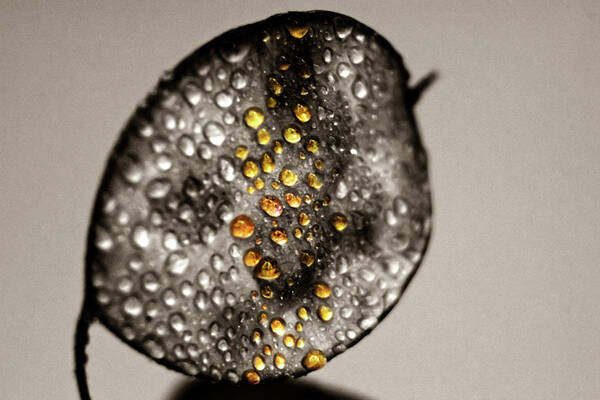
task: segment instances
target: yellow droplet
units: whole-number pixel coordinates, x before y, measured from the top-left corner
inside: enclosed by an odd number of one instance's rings
[[[319,350],[313,350],[308,352],[303,359],[302,363],[303,363],[304,367],[310,371],[315,370],[321,368],[326,364],[327,360],[326,356]]]
[[[259,170],[258,166],[255,161],[249,160],[244,163],[243,169],[243,173],[246,177],[251,178],[258,176]]]
[[[283,211],[283,206],[281,202],[277,197],[273,196],[265,196],[259,200],[260,206],[265,213],[270,216],[275,218],[280,216]]]
[[[299,158],[303,160],[306,158],[306,155],[302,152],[299,153]]]
[[[268,305],[265,303],[264,302],[261,306],[261,309],[266,311],[268,309]]]
[[[281,142],[277,140],[273,142],[273,151],[277,154],[281,154],[283,150],[283,146]]]
[[[297,332],[301,332],[303,331],[303,327],[302,323],[298,322],[299,323],[296,323],[295,327]]]
[[[294,113],[297,119],[302,122],[304,123],[308,122],[311,118],[311,114],[309,108],[305,105],[298,103],[294,108]]]
[[[251,186],[250,185],[247,189],[247,193],[249,194],[253,194],[255,192],[255,188]]]
[[[277,104],[277,100],[274,98],[270,96],[269,96],[266,101],[266,104],[268,108],[274,108]]]
[[[300,254],[300,261],[302,265],[309,267],[314,263],[314,255],[310,252],[306,251],[302,251]]]
[[[298,222],[301,226],[305,226],[309,224],[310,222],[310,218],[306,213],[302,212],[298,214]]]
[[[299,338],[296,343],[296,347],[300,349],[304,348],[305,344],[304,340],[303,338]]]
[[[306,321],[308,318],[308,310],[304,307],[300,307],[297,311],[297,316],[304,321]]]
[[[263,112],[259,108],[253,107],[246,110],[244,118],[246,125],[252,128],[258,128],[264,121],[264,116]]]
[[[254,185],[258,191],[263,189],[265,185],[263,180],[259,177],[254,180]]]
[[[275,77],[271,77],[269,78],[268,79],[268,86],[270,90],[274,95],[279,96],[283,91],[283,87]]]
[[[288,241],[287,234],[284,230],[278,228],[272,230],[270,236],[271,240],[275,243],[281,246],[285,245]]]
[[[260,356],[255,356],[253,360],[253,365],[256,370],[260,371],[264,370],[265,366],[265,362],[263,358]]]
[[[300,128],[294,125],[289,125],[291,126],[286,127],[283,132],[283,135],[286,141],[293,144],[298,143],[301,139],[301,133]]]
[[[330,320],[332,320],[331,319],[333,315],[333,311],[328,307],[324,305],[321,305],[318,310],[318,314],[321,320],[322,320],[326,322]]]
[[[261,129],[257,131],[257,140],[260,145],[265,145],[269,143],[270,139],[270,135],[268,131],[266,129],[262,128]]]
[[[279,189],[280,187],[280,186],[279,182],[275,181],[271,183],[271,185],[273,189]]]
[[[263,350],[264,354],[266,355],[270,355],[272,354],[272,350],[270,346],[268,345],[266,345]]]
[[[328,205],[329,207],[330,199],[329,195],[325,195],[323,199],[323,206],[327,207]]]
[[[261,290],[261,293],[264,298],[270,299],[272,298],[274,293],[272,289],[269,285],[265,285]]]
[[[324,164],[323,160],[319,159],[316,159],[314,163],[315,168],[319,169],[319,170],[323,169],[324,165]]]
[[[267,259],[263,259],[259,266],[255,270],[256,277],[260,279],[267,280],[274,280],[280,276],[281,272],[275,261],[270,259],[265,258]]]
[[[307,194],[304,196],[304,200],[306,204],[311,204],[312,200],[311,196]]]
[[[259,319],[258,317],[259,323],[260,323],[264,326],[265,325],[268,323],[268,317],[266,313],[263,312],[259,314]]]
[[[311,75],[311,71],[310,67],[306,62],[302,60],[299,64],[298,67],[298,75],[303,79],[308,79]]]
[[[248,238],[254,233],[255,226],[253,221],[248,215],[241,214],[232,220],[230,224],[230,231],[233,237],[239,238],[243,239]]]
[[[331,219],[331,222],[335,229],[340,232],[347,228],[347,218],[342,214],[334,214]]]
[[[270,325],[271,331],[275,334],[282,337],[285,332],[285,322],[280,318],[276,318],[271,321]]]
[[[268,174],[269,173],[273,172],[275,168],[275,162],[272,156],[268,153],[264,153],[262,156],[261,161],[261,165],[263,172]]]
[[[286,202],[290,207],[295,208],[301,207],[300,206],[302,201],[301,197],[293,193],[287,192],[289,193],[285,193],[285,198]]]
[[[288,334],[287,336],[286,334],[283,340],[285,346],[289,348],[291,348],[295,346],[296,340],[294,336]]]
[[[285,366],[286,360],[284,356],[281,354],[279,353],[274,356],[274,363],[277,369],[283,369]]]
[[[282,169],[282,170],[279,177],[281,182],[286,186],[293,186],[296,184],[297,180],[297,175],[292,171],[288,169]]]
[[[252,290],[251,293],[251,297],[254,298],[258,297],[258,292],[256,290]]]
[[[238,146],[236,149],[236,157],[242,160],[244,160],[247,156],[249,151],[247,147],[245,146]]]
[[[318,190],[322,187],[322,183],[318,177],[314,174],[313,173],[309,173],[307,177],[307,182],[310,187],[314,189]]]
[[[283,63],[285,64],[281,64],[279,67],[280,70],[285,71],[289,69],[290,65],[291,64]]]
[[[319,143],[317,139],[312,138],[308,140],[305,145],[306,150],[311,153],[315,153],[318,151],[319,147]]]
[[[299,39],[305,36],[308,31],[308,26],[292,26],[287,28],[291,36],[295,38]]]
[[[329,298],[331,295],[331,290],[329,286],[327,284],[323,283],[317,283],[314,288],[314,292],[317,297],[324,299]]]
[[[301,229],[299,228],[294,228],[294,236],[298,239],[300,239],[302,237],[302,233],[303,233]]]
[[[247,370],[249,371],[245,371],[244,374],[243,374],[246,381],[251,384],[258,384],[260,381],[260,377],[258,373],[252,370]]]
[[[300,95],[305,96],[309,93],[307,89],[304,87],[302,87],[300,91]]]
[[[259,330],[255,329],[253,332],[252,336],[252,340],[256,345],[260,344],[260,343],[262,339],[262,332]]]
[[[249,267],[253,267],[257,265],[260,261],[262,257],[258,249],[249,249],[245,254],[243,258],[245,265]]]

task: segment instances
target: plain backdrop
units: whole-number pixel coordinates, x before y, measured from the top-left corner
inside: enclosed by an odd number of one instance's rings
[[[436,68],[442,76],[416,107],[422,135],[429,153],[435,211],[433,239],[424,263],[399,305],[369,337],[305,380],[344,389],[369,399],[600,399],[600,160],[600,7],[596,1],[279,1],[195,1],[20,1],[0,1],[0,255],[0,378],[2,399],[77,399],[72,370],[72,334],[82,297],[83,259],[88,218],[106,158],[125,120],[163,72],[201,44],[231,28],[289,10],[326,9],[345,13],[376,29],[403,55],[415,79]],[[94,399],[166,400],[184,378],[153,363],[117,340],[101,326],[95,326],[91,333],[89,376]]]

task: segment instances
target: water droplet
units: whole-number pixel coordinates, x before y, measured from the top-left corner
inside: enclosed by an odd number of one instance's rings
[[[134,244],[138,247],[143,249],[147,247],[150,242],[150,238],[148,230],[142,225],[137,225],[133,230],[132,235],[132,239]]]
[[[211,122],[206,123],[203,130],[204,135],[211,144],[215,146],[221,146],[225,140],[225,130],[223,126],[219,123],[214,121],[209,121]]]
[[[361,77],[357,77],[353,83],[352,88],[352,89],[354,96],[358,99],[363,99],[367,97],[368,93],[368,91],[367,86],[365,82]]]
[[[222,108],[227,108],[231,106],[233,102],[233,97],[231,93],[227,91],[222,91],[218,93],[217,93],[215,97],[215,101],[218,106]]]
[[[184,273],[187,269],[190,263],[188,256],[182,251],[174,251],[168,256],[165,262],[165,268],[167,272],[173,275],[180,275]]]

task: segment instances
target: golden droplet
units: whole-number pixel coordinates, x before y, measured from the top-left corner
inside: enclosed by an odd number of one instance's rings
[[[265,285],[261,290],[261,293],[264,298],[270,299],[272,298],[274,293],[272,289],[269,285]]]
[[[323,206],[327,207],[328,205],[329,207],[330,200],[331,200],[329,196],[330,195],[325,195],[323,199]]]
[[[263,172],[268,174],[269,173],[273,172],[275,168],[275,162],[272,156],[268,153],[264,153],[262,156],[261,161],[261,165]]]
[[[258,373],[252,370],[247,370],[249,371],[245,371],[244,374],[243,374],[246,381],[251,384],[258,384],[260,381],[260,377]]]
[[[308,140],[305,145],[306,150],[311,153],[315,153],[318,151],[319,147],[319,143],[317,139],[312,138]]]
[[[253,194],[255,192],[255,188],[251,186],[250,185],[247,189],[247,193],[249,194]]]
[[[270,135],[268,131],[266,129],[262,128],[261,129],[257,131],[257,140],[260,145],[265,145],[269,143],[270,139]]]
[[[251,293],[251,297],[253,298],[257,298],[258,296],[258,292],[256,290],[252,290]]]
[[[285,336],[283,340],[285,346],[289,348],[291,348],[295,346],[296,340],[294,336],[289,334]]]
[[[268,323],[268,317],[266,313],[262,312],[259,315],[259,319],[258,317],[259,323],[260,323],[264,326],[265,325]]]
[[[260,356],[255,356],[253,360],[253,365],[256,370],[260,371],[264,370],[265,366],[265,362],[263,358]]]
[[[287,234],[284,230],[277,228],[271,231],[270,237],[273,242],[281,246],[285,245],[288,241]]]
[[[241,214],[232,220],[230,224],[230,231],[233,237],[244,239],[249,238],[254,232],[255,225],[252,219],[248,215]]]
[[[280,187],[280,186],[279,182],[275,181],[273,181],[271,185],[272,188],[275,189],[279,189]]]
[[[322,206],[322,201],[318,200],[314,202],[313,209],[316,211],[320,210]]]
[[[334,214],[331,219],[331,222],[335,229],[340,232],[347,228],[347,218],[342,214],[337,213],[339,214]]]
[[[254,185],[258,191],[263,189],[265,185],[263,180],[259,177],[254,180]]]
[[[310,252],[306,251],[302,251],[300,254],[300,261],[302,265],[309,267],[314,263],[314,255]]]
[[[260,344],[260,343],[262,339],[262,332],[259,330],[255,329],[253,332],[252,336],[252,340],[256,345]]]
[[[301,229],[299,228],[294,228],[294,236],[298,239],[300,239],[302,237],[302,233],[303,233]]]
[[[324,164],[323,160],[319,159],[316,159],[314,163],[315,168],[322,170],[324,166]]]
[[[299,153],[299,158],[303,160],[306,158],[306,155],[302,152]]]
[[[258,249],[249,249],[245,254],[243,258],[245,265],[249,267],[253,267],[257,265],[260,261],[262,257]]]
[[[301,226],[305,226],[309,224],[310,222],[310,218],[306,213],[302,212],[298,214],[298,222]]]
[[[292,171],[288,169],[282,169],[279,176],[280,181],[286,186],[294,186],[297,182],[297,175]]]
[[[249,160],[244,163],[243,169],[243,173],[246,177],[250,178],[254,178],[258,175],[259,171],[258,165],[253,161]]]
[[[266,311],[268,309],[268,305],[265,303],[264,302],[261,306],[261,309]]]
[[[274,95],[279,96],[283,91],[283,87],[278,81],[275,77],[272,77],[268,78],[268,86],[270,90]]]
[[[311,75],[311,71],[310,67],[306,62],[302,60],[299,64],[298,67],[298,75],[303,79],[308,79]]]
[[[298,322],[299,323],[296,323],[295,327],[297,332],[301,332],[303,331],[303,327],[302,323]]]
[[[333,315],[333,311],[328,307],[324,305],[321,305],[318,310],[318,314],[321,320],[322,320],[326,322],[330,320],[332,320],[331,319]]]
[[[326,364],[327,360],[326,356],[319,350],[312,350],[305,355],[302,362],[304,366],[307,370],[312,371],[321,368]]]
[[[281,142],[276,140],[273,144],[273,151],[277,154],[281,154],[283,150],[283,147]]]
[[[246,110],[244,118],[246,125],[252,128],[258,128],[264,121],[264,114],[259,108],[253,107]]]
[[[276,318],[271,321],[270,326],[271,331],[275,334],[282,337],[285,332],[285,322],[280,318]]]
[[[285,71],[289,69],[290,65],[291,64],[285,63],[283,65],[282,63],[279,67],[280,70]]]
[[[302,87],[300,91],[300,95],[305,96],[309,93],[307,89],[304,87]]]
[[[267,280],[274,280],[280,276],[281,272],[275,261],[267,258],[264,258],[261,263],[255,270],[256,277],[260,279]]]
[[[270,346],[268,345],[266,345],[263,350],[264,354],[266,355],[270,355],[272,354],[272,350]]]
[[[322,299],[330,298],[331,294],[331,290],[329,286],[327,284],[323,283],[317,283],[314,288],[314,292],[316,296]]]
[[[266,104],[268,108],[274,108],[277,104],[277,100],[273,97],[269,96],[266,101]]]
[[[285,366],[286,360],[284,356],[281,354],[279,353],[274,356],[274,363],[277,369],[283,369]]]
[[[309,109],[308,106],[298,103],[294,108],[294,113],[297,119],[302,122],[304,123],[308,122],[311,118],[311,114]]]
[[[308,26],[291,26],[287,28],[291,36],[295,38],[300,39],[305,36],[308,31]]]
[[[288,205],[293,208],[297,208],[300,207],[302,201],[301,197],[293,193],[287,192],[289,193],[285,193],[285,200]]]
[[[308,310],[304,307],[300,307],[297,311],[297,316],[304,321],[306,321],[308,318]]]
[[[314,236],[312,232],[307,232],[306,237],[305,237],[307,241],[312,242],[314,240]]]
[[[304,198],[305,203],[307,204],[311,204],[312,200],[311,196],[307,194],[306,194]]]
[[[300,349],[304,348],[305,343],[303,338],[299,338],[296,343],[296,347]]]
[[[285,128],[284,127],[283,135],[286,141],[293,144],[298,143],[301,139],[301,133],[300,128],[294,125],[291,125]]]
[[[307,177],[307,182],[310,187],[314,189],[318,190],[322,187],[322,183],[316,175],[312,173],[309,173]]]
[[[245,146],[238,146],[236,149],[236,157],[242,160],[244,160],[247,156],[249,152],[248,148]]]
[[[277,197],[273,196],[264,196],[259,202],[260,206],[264,212],[268,215],[272,217],[278,217],[282,214],[283,210],[283,206],[281,202]]]

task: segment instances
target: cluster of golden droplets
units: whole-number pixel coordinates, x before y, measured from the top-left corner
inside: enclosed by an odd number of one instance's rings
[[[314,200],[312,195],[301,196],[293,189],[301,179],[291,167],[283,166],[276,176],[271,175],[276,171],[277,157],[283,153],[286,145],[291,146],[295,145],[303,140],[303,126],[313,118],[309,105],[299,102],[292,106],[292,112],[298,123],[285,126],[282,130],[280,139],[274,139],[272,133],[262,125],[266,120],[265,112],[259,107],[249,107],[244,114],[244,122],[247,127],[254,130],[256,143],[267,151],[252,159],[248,146],[241,145],[236,148],[235,155],[241,161],[243,176],[251,182],[246,191],[251,195],[264,189],[268,183],[276,192],[279,188],[285,192],[281,195],[263,195],[258,201],[259,208],[273,221],[268,237],[275,245],[286,246],[290,239],[286,228],[278,226],[278,218],[284,213],[286,208],[292,211],[301,207],[303,203],[312,204],[315,210],[330,204],[330,197],[325,194],[321,200]],[[246,267],[252,268],[255,276],[266,283],[259,294],[267,300],[274,296],[273,290],[268,283],[279,278],[282,273],[277,261],[272,257],[263,254],[260,248],[263,239],[257,237],[244,254],[243,261]],[[258,322],[269,329],[273,336],[281,339],[285,347],[303,349],[305,345],[304,338],[295,336],[304,330],[303,323],[309,319],[309,308],[302,306],[295,312],[298,319],[294,326],[295,333],[287,333],[286,322],[281,318],[270,319],[265,312],[268,304],[264,304],[258,318]],[[273,354],[273,349],[269,345],[265,345],[261,354],[255,355],[252,361],[252,369],[245,371],[243,375],[246,381],[252,384],[260,383],[260,372],[266,368],[266,357],[272,357],[273,365],[278,369],[283,369],[286,364],[285,356],[280,353]],[[255,231],[254,221],[248,215],[240,214],[230,222],[230,234],[236,239],[251,239]],[[266,100],[266,109],[273,109],[278,103],[277,98],[283,94],[286,87],[276,76],[269,76],[266,82],[269,94]],[[302,364],[308,371],[322,368],[326,363],[328,358],[319,349],[313,349],[304,354]],[[305,212],[299,212],[296,219],[298,224],[291,232],[296,239],[304,238],[309,242],[314,238],[311,232],[303,233],[311,223],[311,217]],[[323,182],[317,173],[323,169],[326,162],[317,157],[313,163],[316,173],[310,172],[305,176],[304,183],[310,188],[318,192],[323,187]],[[298,158],[304,160],[308,154],[318,156],[320,144],[316,137],[306,137]],[[331,295],[331,289],[326,283],[318,282],[313,286],[313,294],[318,299],[328,299]],[[341,232],[347,227],[348,222],[346,216],[337,212],[331,217],[330,224],[336,231]],[[309,268],[315,263],[315,256],[311,250],[302,250],[298,261],[302,267]],[[315,311],[318,318],[325,323],[333,319],[333,310],[322,303]],[[291,26],[287,29],[292,38],[300,40],[309,32],[308,26]],[[311,76],[310,66],[301,62],[297,69],[300,78],[305,79]],[[262,342],[263,332],[257,329],[253,332],[252,341],[259,346]],[[291,64],[283,63],[277,67],[283,72],[289,68]],[[309,94],[305,88],[301,88],[301,95]],[[256,298],[260,295],[253,290],[252,297]]]

